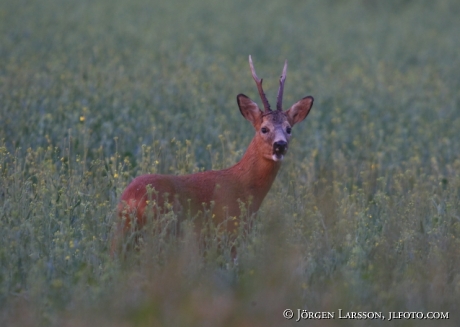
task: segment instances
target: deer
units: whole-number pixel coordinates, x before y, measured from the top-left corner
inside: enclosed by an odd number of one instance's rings
[[[154,212],[159,213],[163,212],[167,203],[171,205],[173,211],[183,218],[186,211],[197,218],[193,219],[195,233],[199,233],[204,224],[202,212],[204,205],[211,210],[212,221],[231,235],[235,235],[238,231],[239,221],[243,204],[249,215],[256,214],[273,183],[287,152],[293,126],[306,118],[312,107],[314,100],[313,96],[306,96],[295,103],[287,110],[282,109],[283,93],[287,70],[287,59],[279,81],[276,109],[272,111],[262,86],[262,80],[257,75],[250,55],[249,66],[264,108],[262,111],[257,104],[244,94],[238,94],[236,98],[239,109],[243,117],[251,123],[255,130],[255,134],[240,161],[226,169],[205,171],[184,175],[147,174],[136,177],[126,188],[122,194],[117,208],[119,220],[112,240],[111,251],[113,256],[120,247],[120,240],[132,227],[135,222],[137,230],[146,224],[147,208],[154,206]]]

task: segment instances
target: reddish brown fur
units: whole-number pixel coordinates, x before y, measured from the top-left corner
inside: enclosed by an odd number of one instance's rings
[[[139,176],[132,181],[122,194],[118,208],[119,215],[125,219],[121,220],[112,244],[112,253],[117,250],[119,239],[130,227],[131,221],[129,217],[136,216],[138,228],[145,224],[145,211],[148,199],[147,192],[148,187],[153,188],[157,193],[151,195],[159,209],[163,208],[166,193],[168,194],[167,201],[173,205],[173,210],[183,217],[188,210],[193,218],[203,207],[203,203],[209,209],[213,203],[212,212],[215,225],[223,223],[228,217],[240,217],[240,201],[249,205],[249,214],[256,213],[270,188],[281,165],[282,158],[274,157],[274,143],[280,140],[286,142],[286,150],[290,135],[286,130],[307,116],[313,103],[313,97],[303,98],[286,111],[275,111],[263,113],[254,102],[240,93],[237,98],[242,115],[253,124],[256,133],[242,159],[232,167],[217,171],[207,171],[193,174],[177,176],[156,174]],[[228,223],[225,228],[228,232],[234,233],[238,225],[238,220]],[[198,218],[194,220],[197,233],[201,230],[202,221]],[[268,128],[269,132],[265,133],[261,132],[261,128]]]

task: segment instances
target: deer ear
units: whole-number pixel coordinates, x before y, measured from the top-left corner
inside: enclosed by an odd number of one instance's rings
[[[291,108],[285,111],[286,114],[289,122],[292,126],[295,124],[304,120],[309,113],[312,107],[314,100],[315,99],[311,96],[307,96],[294,104]]]
[[[262,113],[257,104],[250,99],[250,98],[243,94],[239,94],[237,97],[237,101],[241,114],[255,126],[260,120],[261,115]]]

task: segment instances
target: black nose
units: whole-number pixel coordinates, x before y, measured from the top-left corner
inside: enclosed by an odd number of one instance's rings
[[[287,142],[283,141],[278,141],[274,143],[273,148],[274,154],[284,155],[286,153],[288,146]]]

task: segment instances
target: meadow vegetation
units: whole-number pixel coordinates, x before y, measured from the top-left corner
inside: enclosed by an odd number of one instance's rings
[[[458,40],[460,5],[458,1],[283,0],[248,1],[46,0],[2,0],[0,10],[0,326],[299,326],[457,326],[460,322],[460,47]],[[273,104],[284,59],[289,62],[284,101],[286,107],[305,95],[315,96],[315,104],[308,118],[293,129],[293,140],[280,172],[257,217],[253,217],[251,232],[237,237],[238,265],[233,263],[225,246],[219,246],[211,230],[205,243],[188,231],[179,239],[158,233],[145,238],[139,249],[129,252],[124,260],[109,258],[109,248],[118,197],[132,178],[144,173],[182,174],[227,167],[239,161],[253,135],[253,127],[240,115],[235,98],[241,92],[260,103],[246,58],[251,54],[268,96]],[[315,311],[391,311],[450,312],[449,320],[358,321],[333,319],[295,322],[281,317],[285,308]],[[175,220],[173,212],[162,218]]]

